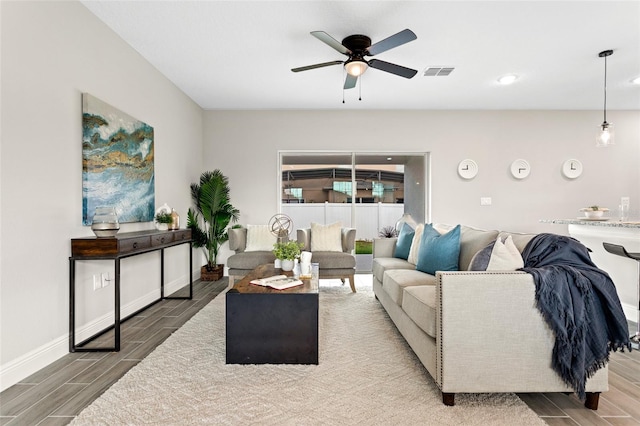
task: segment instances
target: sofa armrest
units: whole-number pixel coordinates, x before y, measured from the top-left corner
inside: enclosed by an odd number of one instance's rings
[[[374,238],[373,243],[373,258],[388,257],[394,257],[394,254],[397,240],[396,236],[392,238]]]
[[[228,228],[229,244],[229,248],[237,253],[244,252],[246,247],[247,229],[245,228]]]
[[[342,240],[342,246],[343,252],[347,253],[351,253],[355,248],[356,228],[342,228],[341,232]]]
[[[530,389],[540,381],[540,388],[551,387],[543,382],[559,380],[558,387],[564,387],[554,372],[540,367],[550,365],[554,341],[553,334],[535,305],[535,285],[531,275],[521,271],[505,272],[436,272],[436,381],[444,392],[453,392],[463,387],[469,392],[477,390],[468,388],[472,382],[478,391],[489,392],[521,382],[528,384],[522,389]]]
[[[304,246],[300,249],[303,251],[311,251],[310,244],[310,240],[311,232],[310,228],[303,228],[297,230],[297,239],[298,243],[302,244]]]

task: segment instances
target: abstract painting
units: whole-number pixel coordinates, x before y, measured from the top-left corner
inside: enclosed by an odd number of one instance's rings
[[[124,113],[91,95],[84,93],[82,97],[83,101],[83,173],[83,225],[91,225],[95,207],[114,207],[120,223],[153,221],[155,211],[154,170],[154,131],[152,127]]]

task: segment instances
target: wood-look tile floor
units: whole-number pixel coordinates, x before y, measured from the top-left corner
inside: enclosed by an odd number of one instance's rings
[[[166,300],[158,303],[122,324],[121,351],[109,353],[71,353],[0,393],[0,425],[66,425],[128,371],[150,353],[170,335],[227,287],[227,278],[217,282],[194,282],[194,300]],[[609,376],[610,390],[601,395],[599,410],[593,411],[585,408],[575,396],[556,393],[530,394],[519,394],[520,398],[543,419],[550,425],[640,425],[640,351],[613,353],[609,365]],[[371,285],[371,274],[358,274],[356,278],[357,285]],[[112,342],[113,334],[109,333],[96,340],[96,344]],[[629,324],[634,330],[636,325]]]

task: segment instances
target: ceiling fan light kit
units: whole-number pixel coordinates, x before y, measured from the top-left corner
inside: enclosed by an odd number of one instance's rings
[[[509,74],[502,76],[497,80],[499,84],[504,85],[509,85],[514,83],[518,78],[518,76],[514,74]]]
[[[607,81],[607,57],[613,55],[613,50],[606,50],[599,53],[599,57],[604,57],[605,61],[604,84],[604,116],[603,123],[599,127],[596,142],[596,147],[607,147],[615,143],[614,136],[614,128],[612,123],[608,123],[606,119]]]
[[[355,59],[353,60],[348,60],[344,65],[346,72],[352,76],[357,77],[363,74],[367,70],[368,66],[367,62],[361,59]]]
[[[347,36],[340,43],[327,33],[323,31],[314,31],[310,34],[340,53],[349,57],[346,61],[331,61],[292,69],[293,72],[298,72],[335,65],[342,64],[347,73],[343,89],[350,89],[355,87],[359,77],[370,67],[409,79],[415,75],[417,71],[409,68],[376,59],[365,60],[365,56],[373,56],[404,44],[416,39],[417,37],[411,30],[405,29],[372,45],[369,36],[358,34]]]

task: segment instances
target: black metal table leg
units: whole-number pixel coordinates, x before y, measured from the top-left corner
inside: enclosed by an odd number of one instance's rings
[[[164,292],[164,249],[160,249],[161,261],[161,276],[160,281],[161,295],[161,299],[165,299]]]
[[[115,258],[115,283],[114,287],[115,299],[115,323],[114,327],[115,341],[115,351],[120,351],[120,327],[121,323],[120,302],[120,258]]]
[[[69,260],[69,328],[69,352],[75,352],[75,260],[71,258]]]

